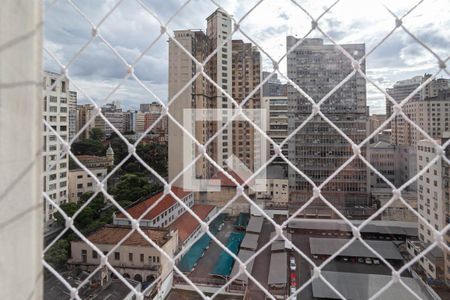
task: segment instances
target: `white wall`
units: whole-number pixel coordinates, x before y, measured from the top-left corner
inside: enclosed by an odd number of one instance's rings
[[[2,208],[0,212],[0,299],[42,299],[42,230],[43,226],[42,171],[42,108],[42,59],[41,10],[42,4],[40,0],[2,0],[0,11],[0,167],[0,204]]]

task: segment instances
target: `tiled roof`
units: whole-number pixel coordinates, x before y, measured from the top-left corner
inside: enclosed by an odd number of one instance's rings
[[[183,242],[192,234],[199,225],[198,221],[188,212],[186,210],[169,228],[173,230],[178,229],[178,236],[180,241]],[[194,205],[191,209],[201,220],[205,220],[205,219],[216,206],[210,205]]]
[[[95,244],[114,245],[118,243],[131,231],[131,227],[127,226],[106,225],[87,236],[88,240]],[[165,237],[168,235],[169,231],[167,230],[141,227],[142,231],[153,241],[160,246],[164,245],[166,241]],[[152,246],[142,235],[135,231],[122,243],[122,245],[133,246]]]
[[[236,187],[236,185],[231,179],[226,176],[223,172],[220,171],[216,173],[211,179],[216,180],[220,180],[221,186],[224,187]],[[235,172],[231,171],[228,171],[228,174],[232,176],[239,184],[243,184],[244,182],[244,180],[238,176]]]
[[[134,218],[138,218],[163,195],[163,191],[156,194],[143,201],[139,202],[125,210]],[[151,220],[169,208],[177,202],[170,194],[168,194],[152,209],[146,215],[143,219],[147,220]],[[192,192],[185,191],[181,188],[176,187],[172,187],[172,191],[178,198],[183,199]],[[119,218],[126,218],[123,213],[119,212],[116,217]]]

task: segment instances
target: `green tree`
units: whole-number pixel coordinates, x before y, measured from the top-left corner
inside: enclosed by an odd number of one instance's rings
[[[89,132],[90,139],[94,140],[99,141],[103,140],[105,135],[104,134],[103,130],[102,130],[99,128],[92,128]]]
[[[60,269],[64,267],[69,257],[69,250],[70,242],[65,239],[60,239],[53,245],[48,250],[45,254],[45,261],[51,265],[53,267],[57,269]]]
[[[104,156],[106,151],[106,146],[102,144],[99,140],[87,139],[85,140],[79,141],[72,144],[71,149],[72,152],[76,155],[89,155]]]
[[[158,187],[149,183],[147,178],[134,174],[126,174],[121,177],[119,182],[115,186],[110,189],[110,193],[113,195],[115,200],[122,206],[126,206],[137,200],[142,197],[146,196],[156,191],[157,191]]]

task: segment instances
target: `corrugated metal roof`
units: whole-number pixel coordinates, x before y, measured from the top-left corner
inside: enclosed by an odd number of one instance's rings
[[[259,235],[257,234],[250,233],[246,233],[246,234],[240,246],[242,248],[252,250],[256,250],[258,245],[258,241]]]
[[[259,216],[251,216],[251,217],[247,226],[246,232],[260,233],[261,231],[264,219],[263,217]]]
[[[350,239],[321,238],[309,238],[311,253],[317,255],[332,255],[343,247]],[[366,243],[381,255],[385,259],[399,260],[403,259],[399,251],[393,242],[387,241],[368,240]],[[338,256],[361,257],[372,257],[374,258],[378,257],[359,240],[355,240],[344,250]]]
[[[370,274],[358,273],[352,273],[328,271],[322,271],[321,273],[328,282],[332,285],[347,299],[368,299],[377,292],[393,278],[389,275]],[[399,283],[393,283],[386,291],[379,295],[377,299],[388,300],[396,299],[397,300],[407,300],[416,298]],[[340,299],[340,297],[336,294],[319,278],[312,280],[313,297],[317,298]],[[433,299],[430,294],[426,291],[425,287],[420,284],[416,279],[408,277],[402,277],[402,281],[423,300]]]
[[[271,285],[285,285],[287,282],[287,253],[285,252],[276,252],[271,254],[270,266],[269,269],[268,284]]]
[[[244,263],[256,252],[243,249],[241,249],[238,254],[238,258]],[[235,261],[233,267],[230,277],[230,278],[234,276],[238,273],[239,269],[239,265],[240,264]],[[247,269],[249,273],[251,273],[253,268],[254,259],[251,260],[251,261],[247,263],[247,265],[246,269]],[[241,274],[235,279],[246,282],[248,281],[248,277],[244,274]]]

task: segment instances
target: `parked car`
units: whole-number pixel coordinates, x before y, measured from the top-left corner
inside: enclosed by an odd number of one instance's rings
[[[293,295],[296,291],[297,290],[295,286],[291,286],[290,289],[290,295]]]
[[[358,263],[364,263],[364,259],[361,257],[358,258]]]
[[[290,275],[290,286],[292,287],[296,287],[297,276],[296,275],[294,272],[291,272]]]
[[[373,264],[375,265],[379,265],[380,264],[380,260],[378,259],[373,259]]]
[[[290,269],[291,271],[295,271],[296,269],[296,264],[295,259],[292,255],[290,258]]]
[[[371,265],[372,263],[372,262],[371,258],[366,258],[365,261],[365,263]]]

